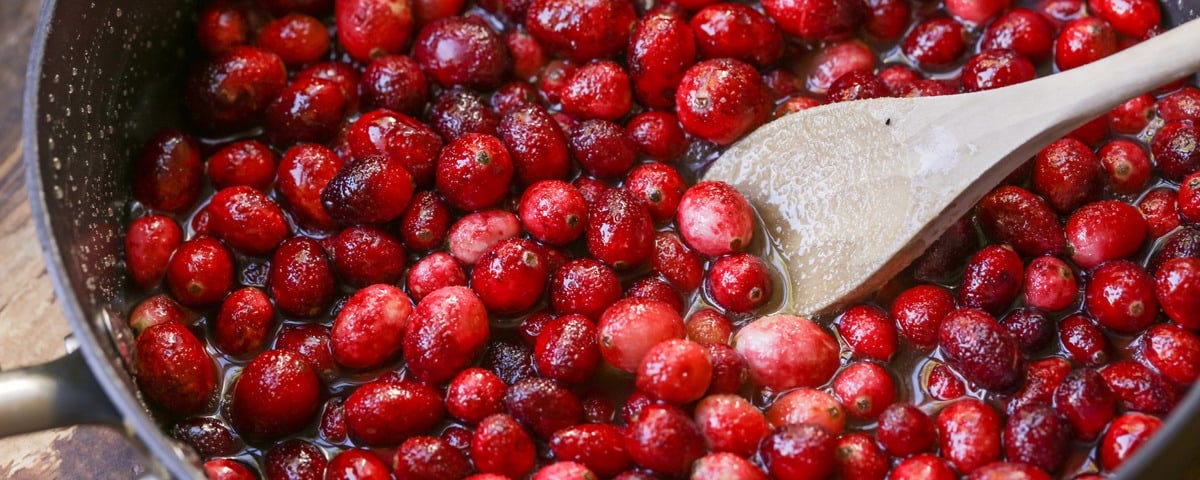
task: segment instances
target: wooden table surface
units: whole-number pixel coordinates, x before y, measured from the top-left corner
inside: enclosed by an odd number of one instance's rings
[[[70,330],[56,302],[33,226],[24,178],[21,138],[21,102],[27,57],[41,0],[1,0],[0,5],[0,160],[0,241],[0,306],[0,369],[9,369],[48,361],[65,354],[64,340]],[[82,478],[127,479],[144,470],[142,457],[121,434],[105,427],[82,426],[24,435],[0,440],[0,479],[28,479]]]

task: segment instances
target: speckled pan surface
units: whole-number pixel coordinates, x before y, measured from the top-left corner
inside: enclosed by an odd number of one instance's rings
[[[157,129],[179,123],[178,82],[186,66],[185,58],[199,0],[168,1],[50,0],[44,4],[28,70],[24,124],[28,180],[35,219],[56,290],[89,365],[131,429],[160,463],[161,473],[181,477],[202,476],[189,452],[164,434],[143,406],[124,362],[132,337],[121,317],[124,285],[121,246],[132,153]],[[1193,389],[1174,414],[1138,456],[1120,471],[1121,478],[1189,478],[1200,473],[1186,471],[1200,447],[1200,389]],[[1174,25],[1200,16],[1200,0],[1167,0],[1164,4],[1167,24]]]

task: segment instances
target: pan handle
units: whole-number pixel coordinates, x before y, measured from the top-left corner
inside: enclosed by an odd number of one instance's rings
[[[121,417],[93,376],[78,349],[57,359],[42,364],[0,372],[0,437],[72,425],[89,423],[120,424]]]

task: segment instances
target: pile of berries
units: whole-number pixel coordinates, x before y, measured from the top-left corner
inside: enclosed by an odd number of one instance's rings
[[[138,296],[127,316],[136,339],[131,366],[145,399],[175,437],[196,450],[210,478],[333,479],[809,479],[1100,478],[1118,467],[1152,436],[1200,373],[1200,90],[1182,80],[1138,96],[1049,146],[986,197],[907,270],[868,302],[826,318],[807,319],[779,310],[786,289],[750,203],[728,184],[694,180],[713,155],[771,118],[826,103],[885,96],[930,96],[997,88],[1093,61],[1162,32],[1160,6],[1152,0],[1047,0],[1019,7],[1006,0],[761,0],[761,4],[710,0],[352,0],[215,0],[198,14],[198,50],[182,93],[189,124],[154,136],[135,160],[125,263]]]

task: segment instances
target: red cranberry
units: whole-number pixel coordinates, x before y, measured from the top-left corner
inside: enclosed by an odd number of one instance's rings
[[[601,353],[606,361],[622,371],[635,372],[648,352],[657,344],[665,340],[685,338],[684,326],[680,315],[668,305],[661,302],[638,299],[622,299],[606,309],[600,317],[598,324],[598,341]]]
[[[759,67],[766,67],[776,62],[782,57],[784,50],[783,36],[775,24],[763,14],[747,5],[731,3],[718,3],[704,8],[695,14],[689,23],[695,36],[700,58],[731,58],[753,64]]]
[[[1054,340],[1055,336],[1055,324],[1045,313],[1035,307],[1026,307],[1011,311],[1001,321],[1002,326],[1010,332],[1017,340],[1022,352],[1037,352]]]
[[[576,384],[583,383],[591,377],[599,363],[600,355],[597,344],[596,326],[584,315],[571,314],[561,316],[548,322],[537,336],[535,347],[535,360],[540,374],[548,378],[568,383]]]
[[[289,324],[283,326],[277,334],[275,345],[276,349],[293,351],[303,356],[316,373],[325,380],[331,380],[334,374],[334,363],[329,336],[329,328],[318,324]]]
[[[581,423],[583,416],[582,404],[574,393],[552,380],[542,378],[522,380],[508,389],[504,401],[508,412],[516,419],[528,427],[540,438],[549,439],[556,431]]]
[[[478,93],[458,87],[444,90],[436,97],[429,108],[429,124],[445,141],[449,142],[469,133],[475,133],[489,135],[496,135],[499,121],[497,116]]]
[[[209,458],[217,456],[228,456],[235,455],[243,446],[232,430],[221,420],[210,417],[192,417],[192,418],[181,421],[172,426],[169,433],[172,437],[189,445],[203,458]]]
[[[1155,275],[1156,282],[1155,287],[1156,297],[1165,314],[1178,324],[1191,330],[1200,330],[1200,260],[1193,257],[1184,257],[1169,260],[1163,263],[1158,269]]]
[[[395,283],[403,273],[406,261],[406,254],[399,241],[383,230],[367,226],[358,226],[345,229],[332,238],[328,250],[331,254],[335,270],[340,278],[348,284],[357,287],[361,287],[378,283]]]
[[[881,445],[891,454],[898,457],[905,457],[910,456],[928,451],[933,444],[936,434],[933,422],[926,413],[914,406],[901,403],[895,403],[885,408],[879,416],[876,434]]]
[[[680,339],[674,339],[665,341],[651,348],[643,358],[637,372],[637,388],[661,400],[675,404],[685,404],[701,398],[707,390],[712,377],[712,363],[703,347],[697,343]]]
[[[741,193],[726,183],[714,181],[705,181],[694,185],[685,192],[680,202],[677,218],[677,224],[681,235],[686,242],[700,253],[712,257],[740,251],[748,246],[753,237],[754,217],[749,203]]]
[[[499,137],[509,149],[513,160],[516,181],[524,185],[530,185],[543,180],[561,180],[566,178],[570,168],[570,160],[567,140],[562,130],[549,114],[541,106],[532,105],[511,111],[503,116],[497,129]]]
[[[1182,182],[1178,191],[1177,206],[1178,212],[1185,222],[1192,223],[1200,223],[1200,172],[1196,172],[1186,177]]]
[[[246,185],[262,191],[269,187],[275,176],[276,154],[263,143],[253,140],[244,140],[232,143],[221,148],[209,158],[206,172],[216,188],[221,189],[233,186]]]
[[[190,74],[185,85],[183,99],[192,121],[201,128],[221,132],[232,132],[249,127],[258,122],[267,106],[287,84],[287,74],[285,66],[281,59],[273,53],[253,47],[239,46],[198,65]]]
[[[626,428],[626,448],[634,462],[641,466],[666,475],[677,476],[686,473],[694,461],[703,456],[706,450],[705,440],[699,428],[683,413],[672,407],[660,405],[650,405],[643,409],[634,421]]]
[[[342,170],[343,162],[334,152],[322,146],[314,144],[301,144],[286,151],[276,171],[277,187],[280,193],[287,202],[289,211],[295,220],[302,225],[322,229],[333,229],[334,223],[322,204],[321,193],[332,179]]]
[[[403,214],[411,199],[414,187],[412,178],[403,166],[384,157],[369,157],[346,165],[332,178],[323,190],[321,196],[322,203],[331,218],[345,224],[362,223],[384,223],[399,217]]]
[[[1117,52],[1117,40],[1116,33],[1111,25],[1100,18],[1094,17],[1084,17],[1069,21],[1063,28],[1056,39],[1055,52],[1055,64],[1061,72],[1095,61]]]
[[[480,257],[472,272],[471,285],[489,311],[504,314],[512,314],[527,310],[541,299],[548,277],[548,266],[531,241],[522,239],[507,239],[499,242]]]
[[[295,317],[307,318],[316,316],[324,312],[333,301],[336,287],[333,268],[324,251],[315,241],[304,237],[293,237],[280,244],[272,259],[269,277],[269,292],[281,313]]]
[[[626,134],[637,146],[641,153],[657,160],[668,162],[674,161],[684,154],[688,146],[685,134],[676,117],[672,113],[651,111],[638,114],[628,121],[626,125]]]
[[[274,322],[275,310],[266,294],[254,287],[246,287],[233,292],[225,298],[214,322],[215,337],[214,343],[225,352],[235,356],[243,355],[260,350],[268,342]]]
[[[523,478],[533,470],[536,459],[536,453],[533,441],[517,422],[507,415],[498,414],[486,418],[480,422],[471,441],[470,454],[476,468],[481,472],[503,475],[509,478]]]
[[[846,413],[841,403],[831,395],[823,391],[810,388],[800,388],[791,391],[776,400],[766,412],[766,417],[771,426],[780,426],[792,424],[810,424],[818,426],[834,435],[841,434],[845,426],[846,420]]]
[[[1127,334],[1136,333],[1144,329],[1152,323],[1157,312],[1157,303],[1154,291],[1154,280],[1143,268],[1131,262],[1122,260],[1107,263],[1095,270],[1085,292],[1085,303],[1088,311],[1102,325],[1115,332]]]
[[[413,375],[422,381],[436,384],[448,380],[472,362],[485,348],[489,334],[488,319],[484,304],[469,288],[457,286],[438,289],[422,299],[413,311],[408,327],[403,332],[403,351],[405,360]]]
[[[1200,375],[1200,341],[1200,337],[1175,325],[1164,324],[1152,327],[1140,338],[1140,348],[1143,360],[1165,377],[1181,385],[1191,385]]]
[[[909,32],[902,42],[902,50],[905,56],[922,68],[942,69],[951,65],[960,58],[966,49],[965,40],[965,32],[961,23],[949,18],[933,18],[919,23]]]
[[[645,277],[635,281],[626,289],[625,296],[629,298],[637,298],[662,302],[668,304],[674,309],[682,314],[685,308],[684,300],[679,291],[668,283],[658,278],[650,277]]]
[[[707,290],[717,305],[730,312],[745,313],[751,312],[762,306],[770,299],[773,289],[773,284],[769,269],[763,261],[754,255],[743,253],[737,253],[718,258],[710,267],[706,280]]]
[[[896,390],[894,382],[888,372],[878,365],[867,362],[859,362],[850,365],[837,374],[833,381],[833,391],[851,416],[863,419],[876,419],[885,407],[893,403],[896,398]]]
[[[1187,86],[1173,92],[1158,100],[1155,106],[1158,115],[1165,121],[1170,122],[1182,120],[1200,121],[1200,89],[1191,86]]]
[[[407,439],[396,451],[393,462],[394,468],[393,473],[396,477],[417,480],[461,479],[467,477],[472,471],[469,461],[464,453],[440,438],[425,436],[418,436]]]
[[[350,56],[361,62],[367,62],[376,57],[402,51],[407,45],[414,29],[414,22],[411,2],[399,0],[350,0],[336,2],[335,17],[338,42]]]
[[[437,171],[437,187],[450,205],[463,210],[474,211],[495,206],[507,195],[513,172],[512,160],[504,144],[496,137],[480,134],[466,134],[444,147],[439,157]]]
[[[212,233],[223,240],[236,250],[252,255],[261,256],[270,253],[288,236],[288,225],[282,212],[274,202],[260,191],[248,186],[235,186],[218,191],[212,198],[207,209],[210,214],[210,228]]]
[[[183,233],[179,225],[169,217],[158,215],[151,215],[136,219],[129,226],[125,239],[125,258],[128,271],[135,284],[142,289],[150,289],[157,286],[167,272],[171,257],[183,240]]]
[[[685,181],[674,167],[661,163],[654,162],[640,165],[627,175],[624,188],[632,193],[645,204],[656,222],[664,222],[674,218],[680,201],[687,187]]]
[[[648,209],[638,201],[633,195],[622,189],[612,189],[603,193],[596,203],[591,208],[588,215],[589,219],[587,231],[587,247],[592,256],[618,270],[630,269],[646,262],[653,253],[654,232],[653,225]]]
[[[513,73],[515,77],[523,79],[534,77],[543,66],[547,63],[548,57],[542,45],[526,31],[515,30],[506,33],[505,40],[506,45],[513,59]]]
[[[713,366],[713,378],[708,393],[712,394],[723,393],[735,393],[741,391],[743,386],[746,382],[748,375],[746,363],[733,348],[723,343],[710,343],[704,344]]]
[[[685,131],[691,134],[721,145],[729,145],[766,121],[771,109],[770,100],[764,83],[753,67],[733,59],[713,59],[697,63],[687,70],[676,93],[675,103],[679,119]]]
[[[1034,466],[1022,463],[997,461],[983,466],[972,472],[965,478],[968,480],[997,480],[1001,479],[1012,480],[1050,480],[1052,477],[1044,471]]]
[[[611,61],[600,61],[579,67],[569,76],[561,91],[562,110],[578,119],[599,119],[615,121],[623,117],[631,108],[632,96],[629,77],[619,64]]]
[[[197,38],[202,48],[211,55],[219,55],[227,52],[238,46],[248,44],[253,34],[250,19],[251,15],[243,5],[231,2],[222,2],[209,2],[200,12],[197,22],[196,32]]]
[[[405,55],[384,55],[372,60],[363,70],[360,82],[363,98],[367,107],[388,109],[408,115],[416,115],[421,113],[429,98],[429,89],[425,75],[416,61]]]
[[[655,247],[652,262],[655,271],[664,277],[673,285],[686,293],[693,291],[700,286],[704,272],[702,259],[689,248],[673,233],[663,232],[655,235]]]
[[[163,130],[148,141],[143,148],[133,167],[132,191],[134,198],[149,208],[178,213],[189,208],[197,201],[203,181],[204,164],[200,154],[198,142],[191,135],[175,130]]]
[[[837,78],[829,87],[827,99],[829,103],[833,103],[865,99],[885,97],[891,93],[884,82],[871,72],[859,70],[847,73]]]
[[[346,99],[347,111],[357,111],[359,96],[359,71],[353,66],[344,62],[331,61],[314,64],[302,70],[295,75],[294,82],[308,82],[314,79],[320,79],[332,82],[336,85]]]
[[[1066,263],[1057,257],[1045,256],[1033,259],[1025,270],[1024,289],[1025,302],[1029,305],[1047,311],[1061,311],[1075,304],[1079,292],[1078,283],[1074,273]]]
[[[886,362],[890,360],[897,348],[896,328],[886,313],[876,307],[865,305],[858,305],[845,311],[837,322],[837,329],[840,336],[848,345],[854,357],[870,359]]]
[[[361,160],[379,157],[390,160],[389,164],[402,166],[411,176],[417,186],[427,186],[433,183],[438,154],[442,147],[442,141],[432,129],[416,120],[403,114],[381,109],[365,113],[351,124],[345,140],[349,147],[351,156],[356,160]]]
[[[613,178],[621,176],[632,167],[636,159],[636,146],[619,125],[605,120],[592,119],[582,122],[573,130],[569,141],[572,155],[583,169],[593,176],[600,178]]]
[[[1152,166],[1149,157],[1141,146],[1133,142],[1125,140],[1113,140],[1100,149],[1098,155],[1107,175],[1108,183],[1117,193],[1130,194],[1141,192],[1149,180]]]
[[[1032,62],[1012,50],[987,50],[970,58],[963,69],[962,78],[963,86],[966,91],[978,91],[999,88],[1031,80],[1037,76]]]
[[[955,401],[938,414],[936,421],[941,454],[960,472],[970,472],[993,461],[1001,459],[1001,419],[994,409],[981,401],[971,398]]]
[[[1157,188],[1146,193],[1139,202],[1137,206],[1145,219],[1150,233],[1153,238],[1158,238],[1169,233],[1179,226],[1181,222],[1177,209],[1176,192],[1168,188]]]
[[[1056,410],[1044,403],[1026,405],[1016,410],[1006,421],[1003,433],[1003,439],[1005,456],[1009,461],[1025,463],[1049,472],[1056,471],[1060,468],[1068,456],[1070,445],[1070,433],[1067,425]]]
[[[461,86],[483,89],[491,89],[500,85],[511,66],[511,57],[503,39],[484,22],[467,17],[448,17],[431,22],[423,27],[417,37],[414,48],[414,57],[428,75],[436,82],[444,87]]]
[[[1126,409],[1160,415],[1168,413],[1175,405],[1178,399],[1174,387],[1168,384],[1166,379],[1138,361],[1132,360],[1123,360],[1107,366],[1100,371],[1103,376],[1109,388],[1118,398]]]
[[[777,428],[765,438],[760,446],[760,454],[764,465],[774,478],[807,479],[815,479],[824,478],[834,473],[836,467],[835,454],[835,438],[826,430],[813,424],[804,423],[785,425]]]
[[[621,298],[621,290],[619,280],[613,271],[599,261],[584,258],[573,260],[554,272],[550,285],[550,293],[551,303],[555,311],[560,314],[578,313],[592,319],[599,318],[606,308]]]
[[[959,293],[959,301],[964,307],[977,308],[996,314],[1008,308],[1020,292],[1024,276],[1024,266],[1018,255],[1010,247],[993,245],[981,250],[971,257],[966,266]]]
[[[209,407],[217,389],[216,370],[201,341],[182,323],[169,321],[149,326],[136,339],[134,368],[140,390],[152,403],[174,416],[185,416],[200,413]]]
[[[282,90],[268,106],[265,112],[265,128],[268,139],[277,146],[289,145],[299,142],[322,142],[331,138],[336,134],[348,108],[346,96],[339,85],[332,81],[314,77],[298,78]]]
[[[955,307],[954,297],[947,289],[933,285],[918,285],[903,292],[893,301],[891,312],[900,333],[911,342],[921,348],[931,348],[937,344],[939,328],[943,320]]]
[[[890,468],[890,464],[888,456],[882,452],[870,435],[865,433],[855,433],[842,436],[837,441],[835,448],[835,457],[838,463],[837,470],[840,477],[847,480],[879,480],[885,478]]]
[[[1129,100],[1110,111],[1108,115],[1110,129],[1116,133],[1135,135],[1141,132],[1155,115],[1155,97],[1149,94],[1143,94]]]
[[[904,34],[908,26],[911,13],[911,7],[907,1],[899,0],[866,0],[868,12],[864,28],[868,34],[880,40],[887,41],[894,41]]]
[[[591,424],[589,425],[579,425],[563,429],[555,433],[548,444],[556,459],[580,463],[598,474],[603,476],[616,475],[633,464],[625,445],[624,435],[620,428],[609,424]]]
[[[328,462],[325,452],[318,446],[310,442],[299,439],[290,439],[276,445],[266,452],[263,459],[265,478],[289,480],[321,480],[325,478]]]
[[[931,397],[941,400],[949,400],[961,398],[966,395],[966,387],[963,380],[949,367],[944,364],[936,362],[930,362],[934,366],[928,370],[928,374],[924,380],[924,387]]]
[[[1085,368],[1071,371],[1054,392],[1054,407],[1068,422],[1075,438],[1082,441],[1090,441],[1096,438],[1115,415],[1116,399],[1100,374],[1092,369]]]
[[[378,284],[361,289],[347,300],[333,324],[331,332],[331,344],[333,355],[338,364],[353,369],[366,369],[379,367],[399,353],[412,310],[412,302],[402,290],[387,284]],[[410,366],[414,359],[409,359]]]
[[[806,41],[815,41],[836,40],[849,36],[864,21],[866,6],[861,0],[765,0],[762,4],[763,9],[779,26],[784,32]]]
[[[1189,226],[1184,226],[1175,230],[1159,247],[1150,258],[1147,267],[1149,271],[1155,271],[1165,262],[1171,259],[1192,256],[1200,256],[1200,228]]]
[[[1068,212],[1097,197],[1102,187],[1103,169],[1098,159],[1088,146],[1078,140],[1070,139],[1063,139],[1053,143],[1041,151],[1037,157],[1032,178],[1033,190],[1045,197],[1047,203],[1059,212]]]
[[[685,17],[669,9],[654,9],[637,22],[631,35],[627,52],[630,75],[633,81],[633,91],[640,103],[652,108],[667,109],[673,105],[675,92],[686,70],[696,60],[697,48],[693,31],[689,26]]]
[[[951,480],[957,478],[957,474],[950,467],[945,460],[931,454],[922,454],[902,460],[892,471],[889,478],[893,480]]]
[[[233,282],[233,259],[227,249],[217,240],[210,237],[198,237],[182,243],[171,257],[166,270],[166,283],[169,291],[179,303],[191,307],[207,306],[217,303],[229,292]]]
[[[1068,354],[1077,361],[1086,365],[1098,365],[1107,362],[1108,340],[1100,329],[1085,316],[1077,314],[1068,317],[1060,322],[1059,330],[1060,340]]]
[[[540,43],[551,51],[577,61],[584,61],[595,58],[609,57],[621,52],[626,45],[631,30],[637,18],[632,3],[620,0],[585,1],[581,0],[558,1],[546,0],[532,0],[525,18],[525,26]]]
[[[320,392],[320,384],[317,375],[301,355],[287,350],[270,350],[260,354],[248,363],[234,384],[228,414],[232,424],[242,436],[254,439],[265,439],[282,437],[300,430],[310,423],[317,411]]]
[[[707,396],[696,405],[694,414],[695,422],[700,428],[713,451],[733,453],[743,457],[751,457],[756,451],[760,442],[769,432],[769,427],[763,414],[746,399],[737,395],[721,394]]]
[[[798,386],[816,386],[824,383],[832,376],[839,363],[837,343],[825,330],[809,319],[786,314],[775,314],[757,319],[743,327],[734,338],[735,349],[746,360],[751,378],[758,384],[774,390],[783,390]]]
[[[941,324],[939,332],[939,346],[948,363],[970,381],[988,389],[1005,390],[1016,386],[1021,379],[1021,355],[1016,338],[1001,325],[990,315],[982,311],[973,309],[959,309],[947,316]]]
[[[1162,425],[1162,420],[1156,417],[1139,413],[1126,413],[1113,421],[1100,443],[1100,458],[1103,468],[1108,471],[1114,471],[1144,445],[1158,430]]]
[[[1136,208],[1119,201],[1106,200],[1087,204],[1080,208],[1068,219],[1065,229],[1073,260],[1082,267],[1090,269],[1110,260],[1128,258],[1139,250],[1146,237],[1146,221]]]
[[[339,453],[329,461],[325,480],[386,480],[391,478],[391,468],[373,452],[363,449],[348,449]]]
[[[158,294],[144,300],[135,307],[129,315],[128,323],[135,335],[139,335],[146,329],[157,324],[166,322],[189,323],[188,314],[178,303],[167,294]]]
[[[735,478],[745,480],[767,480],[766,476],[762,470],[742,456],[724,452],[718,452],[709,454],[697,460],[693,465],[690,478],[694,480],[715,480]]]
[[[258,33],[257,43],[259,47],[277,54],[286,65],[294,67],[316,62],[323,58],[328,51],[330,42],[329,34],[325,27],[318,19],[302,14],[291,14],[275,19],[265,25]]]
[[[825,93],[835,81],[849,73],[857,71],[865,71],[869,73],[874,69],[876,60],[875,55],[865,43],[859,40],[848,40],[826,46],[817,52],[806,83],[808,90],[818,94]]]
[[[444,252],[436,252],[421,259],[409,269],[406,281],[407,289],[414,300],[419,301],[431,293],[443,287],[467,285],[467,277],[459,264],[448,254]]]
[[[546,180],[533,184],[522,194],[519,211],[522,224],[531,235],[541,241],[557,245],[567,244],[582,235],[587,221],[587,205],[582,196],[571,184],[560,180]]]
[[[1116,32],[1129,38],[1142,38],[1153,28],[1158,27],[1161,22],[1161,13],[1159,4],[1153,1],[1143,0],[1126,1],[1106,0],[1089,0],[1088,5],[1091,12],[1100,18],[1110,23]]]
[[[440,396],[433,388],[410,381],[393,382],[377,380],[360,386],[345,401],[345,419],[349,432],[358,440],[369,446],[382,446],[397,445],[407,438],[427,431],[442,421],[444,412]]]

